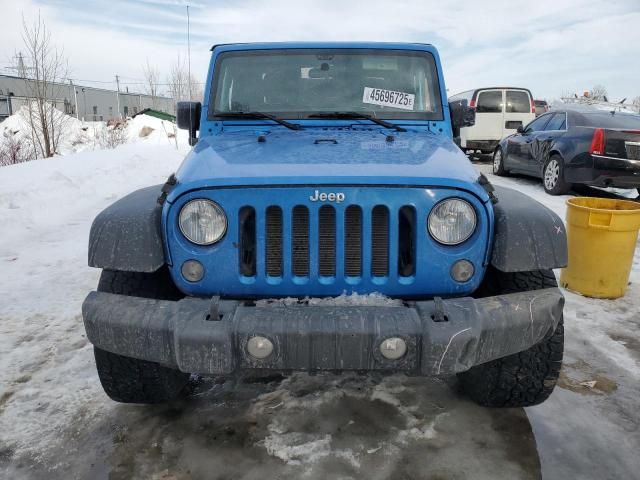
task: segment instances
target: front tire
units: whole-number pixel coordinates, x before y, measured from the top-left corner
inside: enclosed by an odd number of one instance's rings
[[[562,195],[568,193],[571,188],[571,184],[564,181],[564,168],[562,159],[557,155],[552,155],[545,164],[543,171],[543,183],[546,193],[553,195]]]
[[[493,155],[493,173],[498,176],[506,176],[507,172],[504,167],[504,159],[502,150],[499,146],[495,151]]]
[[[462,388],[469,397],[480,405],[490,407],[526,407],[540,404],[548,398],[554,389],[558,379],[562,363],[564,344],[564,329],[562,318],[557,327],[543,341],[524,351],[476,366],[458,375]],[[490,269],[480,290],[482,296],[488,296],[557,287],[555,276],[551,270],[509,273],[501,272],[495,269]]]
[[[112,400],[123,403],[155,404],[168,402],[178,397],[186,385],[190,375],[155,363],[119,355],[94,347],[94,353],[98,374],[104,391]]]
[[[190,375],[156,363],[124,356],[94,347],[94,354],[99,378],[105,393],[114,401],[125,403],[154,404],[168,402],[178,397],[188,382]],[[104,270],[99,281],[98,291],[123,295],[166,300],[178,300],[183,296],[173,283],[167,269],[165,267],[153,273],[128,272]]]

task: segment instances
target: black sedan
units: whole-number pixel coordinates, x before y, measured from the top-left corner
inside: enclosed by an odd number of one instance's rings
[[[512,172],[529,175],[541,178],[546,192],[555,195],[567,193],[575,183],[601,187],[636,188],[640,191],[640,115],[596,110],[555,110],[538,117],[527,125],[518,128],[518,132],[503,139],[493,153],[493,172],[498,175],[505,175]]]

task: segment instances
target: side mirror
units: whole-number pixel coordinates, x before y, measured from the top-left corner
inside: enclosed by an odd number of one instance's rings
[[[522,134],[525,132],[524,127],[523,125],[519,125],[517,128],[517,133]]]
[[[468,106],[467,99],[449,103],[452,127],[455,132],[464,127],[470,127],[475,125],[475,120],[476,112],[474,108]]]
[[[202,106],[200,102],[194,102],[184,101],[177,103],[177,122],[178,128],[188,130],[189,132],[189,144],[193,147],[197,142],[197,137],[196,135],[199,129],[200,119]]]

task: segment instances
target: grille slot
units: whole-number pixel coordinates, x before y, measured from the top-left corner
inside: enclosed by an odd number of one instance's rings
[[[359,206],[351,205],[345,211],[345,221],[344,232],[345,230],[344,248],[345,273],[347,276],[358,277],[362,275],[362,211]]]
[[[335,276],[336,266],[336,214],[335,210],[332,206],[326,205],[319,208],[319,272],[321,276]]]
[[[245,276],[256,276],[256,220],[255,209],[251,207],[242,207],[239,212],[239,225],[240,229],[239,240],[239,249],[240,273]]]
[[[371,236],[371,272],[373,277],[383,277],[388,276],[389,270],[389,213],[388,208],[382,205],[374,207],[372,213]]]
[[[306,206],[299,206],[293,207],[292,216],[292,271],[295,276],[309,276],[309,212]]]
[[[276,206],[269,206],[266,211],[266,272],[268,276],[277,277],[281,277],[283,270],[283,256],[282,252],[283,228],[283,217],[281,208]]]
[[[400,276],[407,277],[415,274],[415,270],[416,254],[415,250],[416,236],[416,213],[414,208],[410,206],[404,206],[399,210],[398,223],[398,273]]]

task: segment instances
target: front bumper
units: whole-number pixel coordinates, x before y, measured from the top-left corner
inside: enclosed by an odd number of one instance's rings
[[[473,366],[525,350],[542,340],[555,329],[562,316],[564,299],[557,287],[541,290],[477,299],[467,297],[441,300],[415,302],[410,306],[393,306],[285,305],[280,303],[264,306],[248,306],[236,301],[213,299],[187,298],[176,302],[140,298],[92,291],[83,304],[83,316],[88,338],[96,347],[121,355],[160,363],[190,373],[227,375],[239,370],[262,369],[281,371],[401,371],[415,375],[442,375],[462,372]],[[246,350],[247,340],[256,335],[266,336],[274,343],[273,353],[264,360],[256,360]],[[387,360],[380,353],[379,344],[388,337],[400,337],[407,343],[407,353],[399,360]]]

